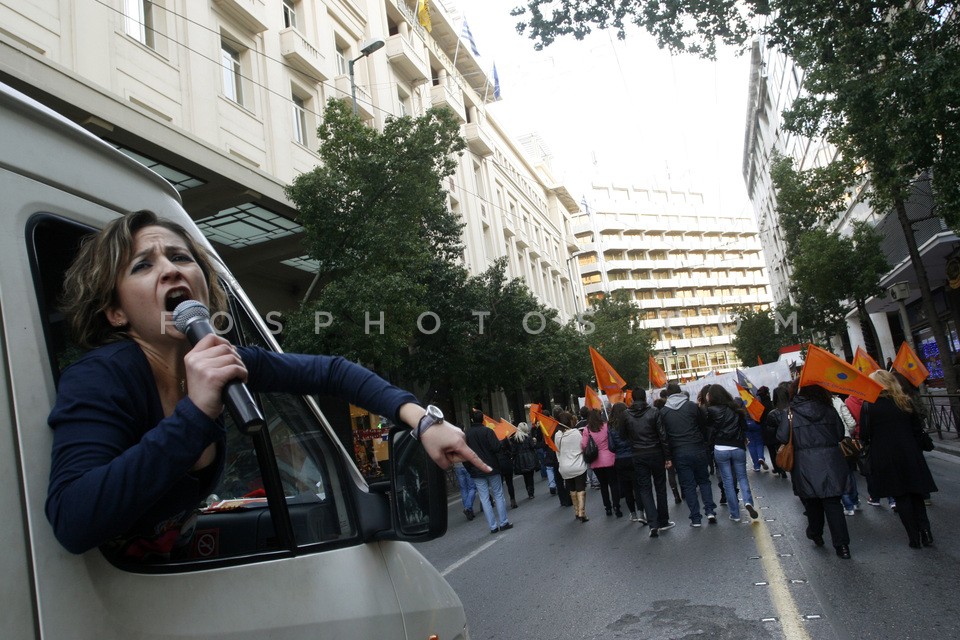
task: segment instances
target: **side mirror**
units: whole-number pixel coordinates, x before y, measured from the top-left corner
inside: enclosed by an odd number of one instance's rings
[[[389,442],[390,476],[390,506],[393,534],[390,538],[418,542],[426,541],[442,536],[447,529],[447,515],[446,476],[443,470],[430,459],[420,442],[411,436],[411,429],[395,427],[390,431]]]

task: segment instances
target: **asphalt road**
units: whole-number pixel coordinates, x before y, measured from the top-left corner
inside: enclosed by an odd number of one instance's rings
[[[661,639],[700,638],[744,640],[758,638],[819,639],[960,639],[960,548],[953,542],[960,523],[960,457],[934,452],[927,459],[940,489],[928,510],[936,545],[920,550],[910,549],[898,516],[884,503],[882,507],[867,506],[865,482],[860,481],[862,511],[847,519],[851,535],[851,561],[837,558],[825,531],[826,547],[818,548],[805,538],[805,518],[788,480],[748,471],[760,518],[751,524],[730,522],[725,506],[718,511],[719,523],[691,529],[686,504],[670,504],[670,513],[677,526],[653,540],[637,522],[605,516],[598,491],[587,490],[587,523],[575,522],[572,508],[562,508],[537,475],[536,498],[519,500],[519,508],[508,510],[514,529],[491,536],[481,513],[470,523],[463,516],[459,500],[451,501],[449,530],[444,537],[417,547],[446,577],[463,600],[472,640],[563,639]],[[525,493],[517,477],[518,496]]]

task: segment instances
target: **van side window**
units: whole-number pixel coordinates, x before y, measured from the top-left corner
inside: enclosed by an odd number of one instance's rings
[[[169,563],[169,571],[186,571],[208,567],[210,562],[255,562],[261,553],[274,557],[277,552],[290,552],[289,547],[279,546],[263,481],[264,476],[279,477],[295,545],[321,551],[330,544],[339,545],[360,543],[342,457],[314,411],[302,397],[281,393],[255,394],[268,424],[263,434],[253,437],[241,435],[225,411],[227,438],[225,473],[215,492],[199,505],[197,524],[188,556]],[[56,383],[62,370],[83,353],[70,339],[67,325],[57,306],[65,272],[84,238],[95,230],[51,214],[38,214],[31,218],[27,231],[28,248],[46,343],[50,371]],[[231,322],[225,337],[235,344],[272,349],[228,286]],[[165,570],[153,564],[150,571]],[[142,569],[141,564],[123,568]]]

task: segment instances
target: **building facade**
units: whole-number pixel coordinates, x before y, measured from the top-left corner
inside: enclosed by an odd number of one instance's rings
[[[508,257],[508,276],[525,278],[539,299],[566,320],[577,314],[582,294],[568,267],[573,248],[570,219],[578,206],[549,175],[533,164],[486,110],[494,95],[491,80],[467,47],[459,43],[460,24],[444,3],[431,4],[431,31],[417,17],[415,0],[0,0],[0,79],[73,120],[164,176],[179,189],[186,210],[216,247],[261,312],[294,308],[312,282],[314,266],[302,247],[298,216],[283,187],[319,163],[317,129],[327,99],[348,100],[370,126],[381,128],[388,116],[421,115],[429,106],[446,105],[458,116],[468,147],[447,187],[450,207],[464,219],[465,264],[472,274],[482,272],[495,258]],[[382,39],[382,48],[367,46]]]
[[[642,312],[641,329],[650,329],[656,334],[655,359],[671,378],[693,378],[713,372],[728,372],[741,365],[731,343],[736,331],[735,307],[742,306],[758,310],[768,308],[772,298],[755,222],[748,214],[722,214],[708,204],[702,193],[666,187],[594,184],[589,203],[575,219],[574,232],[579,245],[578,264],[587,301],[624,289]]]
[[[743,174],[748,194],[752,202],[767,265],[775,305],[790,302],[790,265],[777,219],[776,196],[770,175],[773,159],[777,154],[793,159],[795,168],[803,170],[825,165],[835,158],[835,148],[821,140],[813,140],[794,135],[783,129],[781,115],[803,91],[803,70],[759,38],[752,47],[750,77],[743,160]],[[848,234],[854,221],[866,221],[881,235],[883,252],[892,269],[878,283],[887,292],[897,283],[906,283],[907,298],[898,300],[891,295],[877,296],[867,301],[866,309],[876,334],[880,359],[894,357],[901,343],[912,340],[917,352],[930,364],[932,381],[936,383],[939,358],[934,338],[922,307],[916,273],[909,256],[905,237],[894,211],[875,211],[862,196],[868,185],[860,185],[859,192],[850,194],[850,207],[834,224],[834,230]],[[960,279],[949,277],[951,264],[954,271],[960,270],[960,239],[933,213],[933,201],[929,181],[919,180],[906,204],[920,254],[929,278],[936,307],[955,351],[947,360],[952,361],[960,350],[955,319],[960,315]],[[833,348],[849,360],[858,346],[865,346],[863,323],[854,309],[847,317],[847,335],[834,337]]]

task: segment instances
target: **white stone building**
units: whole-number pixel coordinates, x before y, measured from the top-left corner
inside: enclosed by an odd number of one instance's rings
[[[381,128],[389,115],[419,115],[431,105],[448,105],[459,117],[468,147],[448,185],[450,207],[465,219],[465,262],[472,274],[484,270],[497,256],[509,257],[509,276],[523,276],[543,303],[558,310],[565,321],[580,311],[581,289],[567,268],[574,248],[569,219],[578,206],[548,172],[533,164],[486,111],[493,98],[491,80],[465,45],[458,45],[461,24],[440,5],[431,2],[432,29],[429,33],[416,18],[416,0],[0,0],[0,79],[51,107],[165,176],[179,189],[186,209],[207,234],[262,312],[295,307],[312,281],[312,266],[302,247],[296,213],[283,191],[284,185],[318,164],[316,126],[328,98],[354,102],[368,125]],[[365,44],[383,39],[384,47],[364,56]]]
[[[768,308],[772,299],[754,219],[747,215],[723,214],[704,199],[703,193],[666,186],[604,185],[594,184],[587,207],[574,219],[574,233],[580,248],[577,259],[587,301],[618,290],[627,290],[643,314],[641,327],[656,332],[655,358],[671,378],[691,378],[713,372],[728,372],[741,365],[731,344],[736,328],[733,308],[740,305],[758,309]]]

